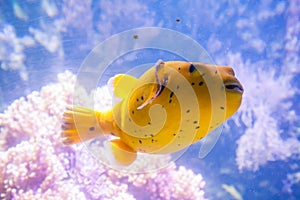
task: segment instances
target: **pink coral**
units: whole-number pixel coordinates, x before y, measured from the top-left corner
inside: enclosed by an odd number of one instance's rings
[[[205,183],[201,174],[196,175],[190,170],[182,166],[178,167],[172,162],[171,165],[157,172],[142,174],[124,174],[111,170],[108,172],[111,178],[114,179],[126,178],[126,182],[133,187],[144,187],[143,194],[147,193],[146,196],[150,196],[150,199],[204,199],[204,191],[201,189],[205,187]]]
[[[76,79],[72,73],[66,72],[58,75],[58,83],[43,87],[40,92],[33,92],[25,98],[21,98],[12,103],[4,113],[0,114],[1,137],[0,168],[1,173],[0,180],[0,199],[7,199],[123,199],[204,199],[204,189],[205,182],[200,174],[196,174],[184,167],[177,167],[174,162],[168,167],[152,173],[131,174],[111,169],[104,165],[81,145],[65,146],[60,142],[60,125],[62,113],[67,103],[71,103],[73,98],[77,98],[79,102],[87,100],[83,90],[82,96],[73,97],[72,93]],[[110,105],[110,101],[107,88],[103,87],[96,90],[95,98],[103,100],[96,102],[98,107],[106,108]],[[138,163],[135,167],[142,167],[157,162],[164,162],[165,158],[157,157]]]

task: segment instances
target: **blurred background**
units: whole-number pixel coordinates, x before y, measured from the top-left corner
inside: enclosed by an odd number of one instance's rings
[[[224,1],[200,1],[192,0],[176,1],[166,0],[162,1],[118,0],[107,1],[87,0],[0,0],[0,94],[1,158],[0,198],[5,199],[50,198],[74,199],[172,199],[300,199],[300,193],[300,59],[300,0],[283,0],[249,1],[238,0]],[[129,179],[129,175],[117,177],[102,166],[96,168],[84,169],[89,164],[73,161],[88,155],[77,155],[75,147],[62,147],[55,135],[59,134],[59,113],[66,104],[60,102],[68,102],[76,74],[85,58],[94,47],[115,34],[131,29],[153,26],[172,29],[191,37],[206,49],[214,63],[233,67],[245,90],[241,108],[232,118],[225,123],[223,133],[211,153],[203,159],[198,159],[199,145],[192,145],[184,155],[174,163],[177,173],[183,165],[185,170],[192,170],[181,178],[172,176],[167,172],[169,179],[158,178],[154,181],[154,177]],[[128,56],[115,63],[99,86],[104,85],[107,78],[127,70],[132,66],[148,62],[154,62],[160,58],[165,60],[179,59],[172,55],[165,55],[144,50],[137,57]],[[192,196],[166,185],[162,180],[180,186],[183,181],[187,184],[193,180],[195,184],[189,185],[197,191]],[[66,185],[70,188],[75,188],[72,194],[65,194],[57,188]],[[49,158],[46,150],[55,155],[53,163],[45,162],[41,157]],[[44,169],[50,170],[39,179],[32,179]],[[124,187],[121,192],[113,188],[107,189],[113,185]],[[136,192],[143,186],[149,195]],[[138,179],[143,179],[145,183],[137,186]],[[101,178],[95,180],[89,179],[96,175]],[[202,176],[200,181],[190,178]],[[43,131],[42,137],[35,134]],[[33,143],[34,149],[28,147]],[[40,123],[36,118],[43,119]],[[57,100],[60,94],[62,99]],[[166,190],[157,188],[166,187]]]

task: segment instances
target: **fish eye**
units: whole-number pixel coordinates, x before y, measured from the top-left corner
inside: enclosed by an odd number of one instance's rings
[[[196,69],[194,65],[192,63],[189,68],[189,72],[191,73],[195,71]]]
[[[168,82],[168,76],[165,76],[164,78],[163,85],[166,86]]]

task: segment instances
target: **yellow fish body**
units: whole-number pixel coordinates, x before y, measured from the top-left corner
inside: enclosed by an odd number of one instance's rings
[[[243,88],[235,76],[232,68],[228,67],[178,61],[164,62],[159,60],[156,65],[147,71],[139,78],[123,74],[117,75],[110,80],[109,84],[113,86],[115,95],[121,99],[112,109],[106,112],[100,112],[77,106],[68,108],[64,113],[62,129],[63,142],[66,144],[72,144],[97,137],[103,134],[110,134],[118,138],[110,141],[112,151],[115,158],[120,164],[127,165],[131,163],[135,160],[137,152],[156,154],[164,154],[176,152],[187,147],[191,144],[198,141],[221,124],[233,114],[237,111],[241,103]]]

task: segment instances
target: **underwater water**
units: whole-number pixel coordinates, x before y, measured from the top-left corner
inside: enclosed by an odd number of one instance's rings
[[[133,0],[129,1],[55,0],[2,0],[0,4],[0,169],[0,199],[238,199],[300,199],[300,16],[300,0],[280,1],[238,1],[149,1]],[[209,154],[203,158],[199,158],[199,143],[191,145],[178,159],[170,162],[168,166],[154,172],[135,174],[121,172],[110,168],[103,164],[80,144],[69,146],[63,145],[60,138],[62,114],[66,105],[76,101],[83,104],[95,103],[100,108],[107,108],[111,103],[110,93],[105,85],[109,78],[119,73],[126,73],[136,66],[148,68],[159,59],[168,60],[186,60],[186,58],[195,58],[192,43],[166,38],[157,42],[155,35],[151,38],[147,27],[161,28],[174,31],[193,40],[205,50],[205,55],[199,60],[189,60],[232,66],[244,89],[242,104],[239,110],[224,125],[221,136]],[[107,62],[107,66],[99,76],[87,61],[87,57],[96,55]],[[130,42],[119,40],[109,43],[107,49],[97,52],[96,47],[114,36],[131,30]],[[95,96],[87,96],[88,91],[78,93],[74,91],[79,75],[85,75],[85,87],[95,89]],[[167,157],[149,158],[141,161],[136,167],[144,169],[148,166],[166,162]],[[145,48],[138,48],[139,42],[146,40]],[[161,44],[170,47],[165,49],[154,48]],[[120,51],[126,44],[129,51]],[[118,53],[119,57],[111,57],[112,53]],[[143,35],[137,30],[148,30]]]

